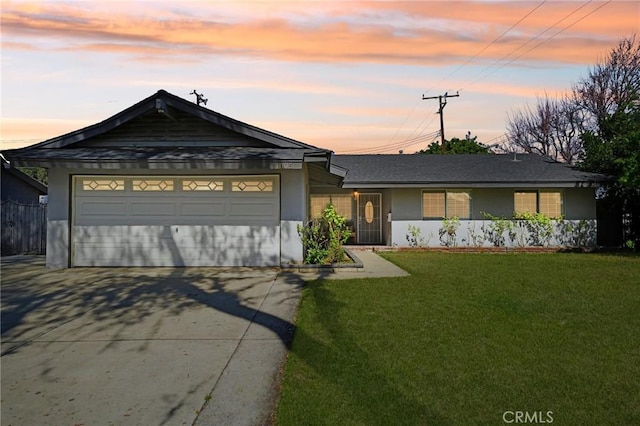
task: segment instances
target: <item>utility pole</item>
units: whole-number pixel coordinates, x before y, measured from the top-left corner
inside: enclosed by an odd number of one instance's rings
[[[437,99],[439,100],[439,109],[437,113],[440,115],[440,126],[441,148],[444,153],[446,151],[445,142],[444,127],[443,110],[447,103],[447,98],[452,97],[458,97],[459,93],[457,91],[455,95],[450,95],[446,91],[444,95],[442,95],[429,97],[425,97],[423,94],[422,100]]]

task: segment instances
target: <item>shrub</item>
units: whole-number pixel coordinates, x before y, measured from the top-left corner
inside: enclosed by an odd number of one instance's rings
[[[471,222],[471,224],[467,227],[468,239],[468,245],[475,247],[483,247],[486,237],[483,227],[481,225],[479,233],[476,229],[475,222]],[[465,241],[463,238],[463,242]]]
[[[409,224],[408,227],[408,233],[406,236],[406,238],[409,243],[410,247],[421,247],[429,244],[430,237],[426,239],[421,234],[421,229],[417,226]]]
[[[455,216],[451,218],[443,218],[441,227],[439,230],[439,237],[441,244],[447,247],[456,246],[456,236],[457,230],[460,225],[460,220]]]
[[[305,254],[304,262],[308,264],[327,264],[339,262],[343,260],[345,256],[344,250],[342,246],[352,234],[348,227],[346,218],[338,214],[331,203],[323,210],[321,218],[309,221],[305,226],[298,226],[297,230],[302,240]]]
[[[587,220],[583,219],[576,223],[574,221],[570,221],[560,218],[556,223],[557,234],[556,238],[563,244],[567,246],[578,247],[584,247],[594,245],[596,241],[596,229],[595,224]]]
[[[528,231],[529,235],[528,242],[533,246],[547,246],[554,233],[554,227],[552,221],[552,219],[540,213],[514,213],[514,219],[518,220],[520,225],[524,227]]]
[[[503,217],[494,216],[488,213],[484,212],[484,218],[491,221],[487,224],[482,226],[481,228],[484,233],[487,240],[496,247],[504,247],[506,243],[505,231],[512,242],[516,237],[514,228],[515,228],[514,222]]]

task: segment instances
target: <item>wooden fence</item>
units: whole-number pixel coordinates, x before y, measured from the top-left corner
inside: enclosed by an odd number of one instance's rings
[[[46,250],[47,210],[47,206],[38,204],[22,204],[11,201],[3,201],[1,204],[1,246],[0,251],[2,255],[27,254],[45,254]]]

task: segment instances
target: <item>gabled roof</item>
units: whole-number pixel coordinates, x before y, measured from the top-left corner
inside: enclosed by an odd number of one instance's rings
[[[228,167],[273,168],[302,168],[302,163],[315,162],[324,164],[327,171],[331,173],[330,163],[331,151],[303,143],[231,118],[161,90],[156,93],[104,121],[52,139],[25,148],[3,151],[4,156],[17,166],[29,166],[83,168],[207,168],[236,163]]]
[[[333,155],[332,164],[348,169],[343,185],[344,188],[425,187],[558,187],[587,186],[606,180],[606,176],[581,171],[574,167],[533,154],[463,155],[395,154],[391,155]]]
[[[101,122],[58,137],[53,138],[29,147],[30,148],[63,148],[103,134],[120,126],[152,110],[163,111],[170,117],[170,113],[167,109],[167,106],[178,110],[229,130],[271,145],[275,148],[302,149],[320,150],[321,149],[251,125],[234,119],[181,98],[163,90],[159,90],[158,92],[128,108]]]

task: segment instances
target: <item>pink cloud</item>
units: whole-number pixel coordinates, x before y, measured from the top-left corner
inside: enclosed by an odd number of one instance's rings
[[[75,50],[117,53],[147,58],[186,55],[218,54],[263,57],[284,61],[358,63],[393,63],[431,65],[459,63],[475,54],[536,4],[527,2],[367,2],[355,4],[347,2],[339,13],[334,9],[316,24],[295,20],[303,13],[294,8],[294,19],[282,13],[271,13],[258,18],[243,11],[232,18],[200,19],[172,14],[147,17],[135,14],[114,13],[101,14],[87,8],[60,7],[46,3],[38,5],[9,4],[2,12],[3,33],[11,38],[29,38],[34,45],[34,38],[63,41]],[[593,62],[593,52],[610,48],[612,41],[639,27],[637,2],[615,2],[605,6],[590,18],[577,24],[561,37],[555,38],[528,53],[524,59],[535,61],[588,64]],[[515,30],[481,54],[480,58],[495,60],[511,52],[547,26],[571,12],[577,5],[572,2],[551,2],[528,18]],[[360,19],[367,13],[387,13],[398,19],[409,19],[408,24],[400,32],[393,26]],[[439,20],[446,26],[462,29],[457,31],[432,28],[432,24]],[[279,12],[286,7],[277,3],[272,6]],[[20,45],[8,44],[7,48],[20,48]],[[478,29],[471,24],[481,24],[484,29]]]
[[[0,149],[9,149],[18,148],[29,145],[54,137],[76,130],[95,123],[87,120],[59,119],[33,118],[9,118],[3,117],[0,124],[2,131],[2,141]]]

